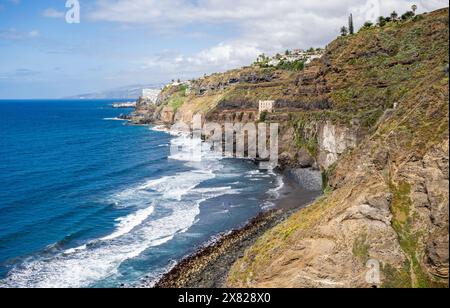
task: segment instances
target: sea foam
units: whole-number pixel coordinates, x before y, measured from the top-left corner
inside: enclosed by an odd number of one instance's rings
[[[76,248],[67,249],[51,257],[43,256],[29,260],[11,270],[6,279],[0,281],[0,287],[35,287],[39,288],[66,287],[88,287],[97,282],[109,277],[120,276],[120,267],[123,262],[137,257],[147,250],[164,244],[171,240],[178,234],[186,232],[195,223],[200,212],[200,204],[205,201],[222,195],[239,193],[230,187],[196,188],[202,183],[215,177],[215,171],[220,170],[221,166],[217,160],[206,158],[202,164],[195,164],[191,165],[189,160],[185,163],[191,166],[193,170],[149,180],[136,186],[127,188],[115,194],[110,200],[117,208],[137,208],[134,212],[116,220],[116,230],[109,235],[91,241]],[[183,135],[171,141],[177,144],[189,144]],[[161,216],[160,209],[165,214]]]

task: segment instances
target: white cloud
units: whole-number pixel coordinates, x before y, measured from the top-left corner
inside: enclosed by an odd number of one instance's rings
[[[36,38],[40,36],[40,32],[36,30],[32,30],[28,32],[25,32],[19,31],[13,28],[12,28],[4,30],[0,29],[0,40],[9,40],[14,41],[30,39]]]
[[[263,23],[267,21],[292,21],[296,18],[311,17],[320,17],[318,19],[339,18],[348,13],[365,7],[370,10],[372,3],[378,3],[382,14],[386,14],[395,9],[400,11],[409,9],[413,3],[419,4],[419,9],[432,10],[449,5],[446,0],[420,0],[416,1],[404,0],[330,0],[322,2],[315,0],[236,0],[232,1],[226,0],[200,0],[196,1],[182,0],[97,0],[95,8],[90,14],[90,19],[133,24],[147,24],[168,26],[163,22],[171,22],[173,26],[180,26],[191,23],[202,22],[222,23],[227,22],[236,22],[244,24]]]
[[[324,46],[337,36],[342,25],[346,24],[348,15],[353,12],[356,25],[360,26],[369,18],[375,18],[381,15],[387,15],[395,9],[400,13],[410,9],[413,3],[417,3],[420,11],[428,11],[447,6],[447,0],[421,0],[417,1],[403,0],[330,0],[326,1],[308,0],[231,0],[163,0],[97,0],[95,8],[88,17],[93,20],[113,22],[128,26],[139,25],[147,25],[154,30],[169,27],[181,33],[188,25],[203,24],[213,24],[225,27],[233,26],[238,29],[236,37],[201,51],[194,55],[188,55],[173,53],[168,56],[157,55],[143,60],[145,68],[157,67],[169,73],[178,71],[182,74],[196,74],[232,68],[248,64],[262,52],[270,54],[292,48],[304,48]]]
[[[244,63],[251,63],[255,58],[255,56],[263,52],[256,46],[237,42],[231,43],[222,43],[218,45],[202,51],[192,56],[188,56],[178,53],[167,51],[157,55],[144,59],[138,62],[142,64],[141,68],[147,70],[157,70],[164,71],[175,77],[178,74],[183,77],[189,77],[217,71],[222,71],[241,66]]]
[[[65,16],[65,12],[56,10],[57,9],[51,8],[47,8],[42,12],[42,16],[49,18],[63,18]]]

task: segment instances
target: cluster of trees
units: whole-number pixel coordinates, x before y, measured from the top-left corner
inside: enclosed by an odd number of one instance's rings
[[[256,65],[262,68],[266,68],[269,67],[270,57],[269,57],[264,54],[260,54],[262,55],[259,55],[254,65]]]
[[[303,60],[298,60],[294,61],[280,61],[280,63],[275,67],[278,69],[288,70],[293,71],[301,71],[303,70],[305,65],[305,61]]]
[[[348,27],[344,26],[341,29],[341,36],[353,35],[354,33],[354,27],[353,16],[354,15],[350,14],[348,24],[349,24]]]
[[[385,16],[380,16],[377,21],[377,25],[381,27],[384,27],[387,23],[391,22],[395,22],[400,20],[405,21],[414,18],[416,15],[417,8],[418,8],[416,4],[411,7],[411,11],[408,11],[399,17],[399,16],[396,11],[392,12],[390,16],[384,17]]]
[[[381,15],[377,20],[376,26],[383,27],[387,24],[391,22],[406,21],[410,19],[417,18],[416,13],[418,6],[414,4],[411,8],[411,10],[407,12],[400,16],[395,10],[390,15],[386,17]],[[349,21],[349,26],[347,27],[345,26],[341,28],[341,36],[345,36],[354,34],[353,16],[350,14]],[[361,29],[368,29],[374,26],[374,22],[367,21]]]

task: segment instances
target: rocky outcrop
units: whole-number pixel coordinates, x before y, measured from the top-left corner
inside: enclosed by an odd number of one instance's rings
[[[294,124],[294,127],[283,127],[281,134],[281,146],[282,158],[279,165],[283,168],[289,167],[312,168],[319,169],[323,171],[334,165],[343,154],[357,147],[367,134],[366,130],[355,123],[351,124],[338,124],[328,121],[310,119],[306,120],[300,120],[301,124]],[[292,146],[292,140],[297,140],[296,144]]]
[[[390,23],[381,28],[364,29],[355,35],[338,39],[330,44],[322,58],[307,66],[300,72],[250,67],[205,77],[192,82],[189,90],[168,87],[162,91],[159,102],[162,106],[137,106],[136,114],[143,121],[151,120],[168,124],[180,120],[189,123],[195,113],[202,113],[207,120],[220,122],[256,122],[260,120],[280,123],[280,168],[294,168],[301,176],[308,172],[322,172],[327,195],[266,233],[234,265],[228,276],[228,286],[235,287],[424,287],[448,286],[449,147],[448,118],[448,8],[404,22]],[[258,115],[258,100],[275,100],[275,111],[262,120]],[[380,281],[367,278],[368,265],[379,272]]]
[[[327,122],[320,126],[318,137],[319,150],[317,159],[319,164],[323,169],[327,169],[334,164],[343,153],[348,150],[356,147],[360,141],[358,137],[358,128],[354,129],[344,126],[340,126]]]
[[[416,20],[365,31],[354,36],[333,42],[322,60],[324,75],[328,85],[333,82],[329,95],[334,110],[339,112],[328,113],[329,119],[313,116],[295,118],[294,129],[286,129],[286,135],[292,135],[299,145],[318,153],[320,165],[331,166],[326,172],[329,187],[325,196],[268,232],[235,263],[227,278],[229,287],[418,287],[448,287],[449,269],[448,245],[449,201],[449,83],[444,68],[448,62],[448,8],[426,15]],[[306,80],[321,78],[318,73],[306,76]],[[354,124],[361,129],[354,130]],[[382,108],[376,112],[377,105]]]
[[[393,159],[386,163],[383,170],[377,171],[379,167],[369,159],[371,151],[379,145],[362,144],[370,149],[362,154],[356,154],[345,158],[343,165],[338,165],[336,172],[344,177],[336,185],[340,188],[307,209],[300,212],[262,237],[252,249],[248,250],[244,258],[236,263],[229,277],[229,286],[237,287],[373,287],[373,282],[366,279],[368,261],[372,259],[380,263],[380,283],[376,287],[430,287],[448,283],[448,139],[441,144],[431,147],[422,158],[397,165]]]
[[[315,164],[315,160],[314,158],[308,150],[304,148],[302,148],[298,151],[297,156],[297,161],[298,165],[302,168],[310,168],[314,166]]]
[[[147,124],[152,122],[154,118],[153,117],[156,110],[156,106],[152,103],[150,103],[144,100],[139,99],[136,104],[136,107],[134,112],[128,116],[127,117],[131,123],[138,124]]]
[[[194,81],[193,85],[192,90],[196,95],[202,95],[207,94],[210,92],[223,91],[233,86],[241,84],[256,84],[267,83],[272,81],[278,78],[277,72],[269,70],[263,72],[255,70],[251,68],[242,68],[244,69],[231,71],[225,74],[215,74],[207,78],[198,79]]]
[[[160,113],[160,117],[159,119],[165,124],[169,124],[169,125],[174,123],[175,113],[173,109],[173,108],[167,106],[165,107],[164,107]]]

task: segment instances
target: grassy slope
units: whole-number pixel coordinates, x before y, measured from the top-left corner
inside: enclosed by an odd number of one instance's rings
[[[290,248],[309,237],[321,237],[314,230],[325,226],[350,205],[353,197],[376,190],[390,192],[393,197],[391,208],[392,216],[392,227],[395,231],[404,259],[394,264],[384,263],[384,287],[403,287],[407,286],[422,287],[441,285],[449,282],[429,274],[424,264],[424,246],[431,232],[448,232],[448,219],[443,229],[432,229],[412,199],[411,195],[416,175],[410,173],[421,169],[421,159],[447,141],[448,148],[448,77],[444,73],[444,68],[448,63],[448,9],[427,15],[424,19],[405,23],[391,23],[382,29],[376,28],[365,30],[354,36],[338,39],[328,47],[327,61],[330,67],[324,76],[331,90],[330,96],[336,118],[346,121],[349,115],[367,120],[373,134],[358,148],[342,158],[331,175],[335,190],[308,208],[299,212],[287,221],[267,233],[236,263],[229,276],[230,286],[253,286],[272,281],[271,274],[284,268],[276,263],[280,255],[287,254]],[[357,245],[361,240],[355,240],[352,248],[355,259],[370,253],[370,238],[368,243]],[[387,162],[378,167],[374,162],[380,152],[388,157]],[[398,102],[398,108],[380,122],[377,122],[386,109],[393,107]],[[448,194],[442,197],[441,203],[448,208]],[[356,173],[355,166],[364,165],[363,170]],[[412,157],[420,162],[416,165],[411,163]],[[337,272],[342,264],[336,264]]]
[[[190,115],[200,112],[207,115],[215,113],[223,102],[236,102],[256,107],[259,100],[272,99],[294,103],[304,108],[273,115],[272,120],[284,121],[289,118],[289,123],[283,123],[283,130],[293,126],[298,133],[306,124],[321,121],[329,121],[345,124],[358,122],[366,130],[373,129],[385,111],[393,107],[395,102],[402,100],[417,83],[417,79],[427,74],[432,61],[437,58],[441,63],[449,46],[441,32],[435,30],[432,17],[428,16],[423,20],[393,23],[389,23],[383,28],[373,28],[360,31],[357,35],[339,38],[330,44],[322,60],[314,63],[301,72],[249,67],[211,75],[194,81],[192,91],[187,95],[168,86],[164,91],[170,93],[163,103],[183,115]],[[230,79],[238,79],[246,76],[271,76],[271,82],[241,82],[234,84],[227,84]],[[317,140],[307,140],[302,143],[298,142],[298,148],[304,143],[317,144]],[[209,89],[206,93],[199,94],[199,88]]]
[[[286,87],[292,86],[297,75],[293,72],[273,69],[262,69],[258,67],[248,67],[221,73],[215,74],[193,81],[193,84],[191,93],[182,97],[182,101],[178,101],[178,107],[181,107],[180,112],[187,112],[196,113],[198,112],[207,113],[214,110],[221,102],[228,101],[243,101],[252,102],[255,106],[259,100],[266,99],[282,99],[286,98],[285,91]],[[266,82],[241,82],[234,84],[228,84],[229,80],[243,78],[254,75],[257,79],[263,76],[271,76],[272,81]],[[175,96],[180,97],[172,87],[168,87],[162,91],[170,93],[167,98],[162,104],[170,106]],[[205,93],[199,94],[199,88],[205,88],[209,90]]]

